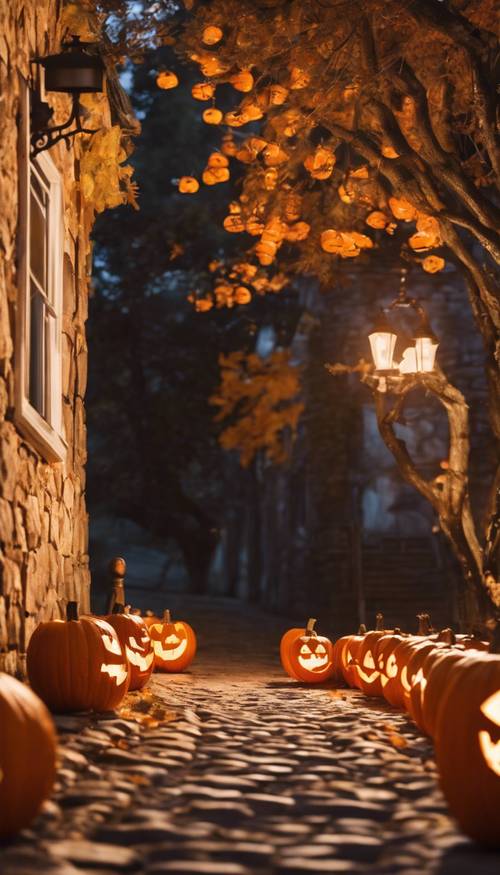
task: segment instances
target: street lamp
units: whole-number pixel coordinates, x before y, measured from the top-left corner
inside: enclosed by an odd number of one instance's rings
[[[394,373],[393,356],[397,337],[392,327],[382,308],[369,337],[369,341],[377,375],[384,376]]]
[[[398,336],[382,308],[376,324],[369,336],[370,345],[375,368],[375,375],[379,378],[378,385],[379,391],[383,392],[387,391],[387,382],[386,377],[394,377],[412,374],[429,373],[434,369],[436,354],[439,343],[430,325],[428,316],[419,301],[414,298],[406,298],[406,269],[402,268],[399,295],[389,306],[389,311],[401,308],[410,308],[418,314],[420,321],[413,334],[412,340],[400,333],[399,339],[406,344],[399,364],[395,364],[393,360],[395,347]]]
[[[78,36],[73,36],[70,42],[63,43],[61,53],[41,58],[34,58],[33,62],[43,67],[45,75],[45,90],[72,95],[72,109],[69,117],[63,124],[50,126],[46,124],[53,112],[47,104],[39,100],[32,113],[31,155],[33,157],[64,139],[68,144],[70,139],[80,133],[91,134],[96,133],[96,129],[87,129],[83,126],[80,111],[79,96],[83,93],[101,93],[104,88],[104,63],[94,44],[82,43]]]

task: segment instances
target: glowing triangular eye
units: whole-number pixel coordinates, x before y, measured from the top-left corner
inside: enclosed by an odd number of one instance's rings
[[[310,655],[311,653],[310,647],[306,644],[304,644],[301,646],[300,653],[302,655]]]
[[[398,673],[398,668],[396,658],[394,654],[390,654],[386,667],[386,672],[385,672],[388,677],[395,677]]]
[[[130,636],[129,639],[129,645],[134,649],[139,650],[141,649],[139,644],[134,636]]]
[[[374,669],[375,669],[375,665],[371,651],[370,651],[368,652],[367,652],[364,658],[363,666],[367,668]]]
[[[102,639],[105,648],[110,652],[116,655],[122,655],[121,645],[118,639],[113,637],[110,635],[103,634]]]
[[[480,709],[485,716],[492,722],[498,726],[500,726],[500,689],[484,701],[480,707]]]
[[[321,643],[317,646],[316,650],[316,654],[318,654],[322,655],[326,654],[326,650],[324,646]]]

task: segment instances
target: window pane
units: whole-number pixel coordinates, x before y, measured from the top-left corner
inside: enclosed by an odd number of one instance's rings
[[[46,289],[46,256],[47,240],[46,203],[46,196],[33,174],[32,176],[32,186],[30,198],[30,266],[32,273],[43,289]],[[42,196],[41,202],[35,195],[34,187],[35,183]]]
[[[29,361],[29,400],[33,407],[43,416],[45,415],[45,383],[46,363],[45,340],[45,304],[42,296],[32,287],[30,311],[30,338]]]

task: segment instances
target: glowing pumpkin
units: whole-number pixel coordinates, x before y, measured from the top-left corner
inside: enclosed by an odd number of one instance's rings
[[[302,627],[300,628],[296,627],[285,632],[280,641],[280,657],[282,665],[286,673],[297,680],[297,677],[292,667],[289,655],[289,649],[292,641],[304,634],[306,630]]]
[[[357,635],[349,635],[342,638],[335,644],[334,653],[334,664],[337,673],[340,673],[346,683],[351,687],[355,687],[358,683],[357,666],[357,659],[359,654],[359,650],[366,634],[366,627],[362,624],[358,631]]]
[[[110,711],[119,705],[129,687],[130,671],[125,655],[115,630],[104,620],[85,616],[78,618],[76,602],[69,602],[67,608],[67,621],[57,620],[41,623],[35,630],[29,642],[27,653],[27,671],[32,688],[52,711],[61,712],[89,710]]]
[[[153,644],[155,656],[155,667],[161,671],[168,672],[179,672],[184,670],[192,661],[195,655],[197,643],[195,633],[189,624],[184,621],[172,621],[170,611],[166,610],[161,624],[153,624],[150,628],[150,633]]]
[[[456,649],[445,650],[441,653],[429,655],[422,666],[426,677],[426,684],[422,690],[420,715],[415,709],[415,721],[421,730],[431,737],[435,734],[437,720],[442,702],[444,692],[447,688],[454,671],[458,664],[467,657],[464,650]]]
[[[292,676],[299,680],[311,683],[316,683],[328,680],[334,673],[332,645],[331,641],[326,637],[318,636],[314,629],[316,619],[309,619],[305,630],[298,636],[292,637],[287,645],[287,654],[289,665],[292,671]]]
[[[29,824],[37,813],[42,803],[51,793],[56,771],[56,736],[51,716],[42,701],[25,685],[6,674],[0,674],[0,838],[11,836]]]
[[[380,678],[383,694],[385,697],[387,687],[391,687],[394,683],[399,673],[399,666],[393,652],[399,644],[405,640],[398,630],[383,636],[375,643],[375,662],[380,672]]]
[[[383,614],[377,614],[376,623],[376,629],[366,633],[360,646],[357,661],[357,684],[364,693],[369,696],[382,696],[383,694],[380,672],[375,662],[375,647],[378,640],[388,633],[383,627]]]
[[[467,835],[486,846],[500,847],[500,655],[484,655],[467,659],[455,665],[448,687],[444,692],[435,733],[435,751],[441,786],[451,812],[458,821],[461,828]]]
[[[124,651],[130,667],[131,676],[129,686],[129,690],[138,690],[143,688],[149,679],[154,667],[154,650],[146,624],[140,616],[131,613],[121,605],[115,603],[114,612],[106,617],[106,621],[114,628]]]

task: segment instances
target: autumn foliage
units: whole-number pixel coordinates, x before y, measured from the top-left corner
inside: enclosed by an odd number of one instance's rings
[[[285,461],[297,429],[297,425],[304,406],[298,397],[300,390],[299,368],[292,364],[289,350],[277,350],[265,360],[256,354],[246,354],[240,351],[220,356],[221,382],[217,393],[210,398],[210,403],[219,408],[215,420],[225,423],[218,439],[221,445],[226,450],[239,450],[242,467],[248,467],[258,452],[262,449],[270,462],[281,463]]]

